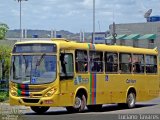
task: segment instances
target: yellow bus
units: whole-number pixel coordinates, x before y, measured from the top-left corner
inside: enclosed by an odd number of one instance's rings
[[[65,107],[70,112],[77,112],[84,111],[85,107],[87,106],[89,110],[100,110],[103,104],[110,104],[115,103],[121,106],[131,108],[135,107],[135,103],[138,101],[146,101],[158,97],[160,85],[158,64],[158,49],[153,49],[137,48],[124,46],[100,44],[82,43],[75,42],[64,39],[53,39],[50,41],[34,41],[18,42],[14,45],[11,58],[10,79],[10,90],[9,88],[10,105],[19,105],[30,106],[32,110],[38,113],[44,113],[51,107]]]

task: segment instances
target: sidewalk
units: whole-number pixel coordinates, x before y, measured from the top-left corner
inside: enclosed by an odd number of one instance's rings
[[[29,107],[19,106],[10,106],[9,103],[5,102],[0,102],[0,120],[25,120],[24,116],[25,117],[23,114],[30,111],[30,108]]]
[[[22,114],[34,112],[29,108],[31,107],[25,106],[10,106],[8,102],[3,102],[1,103],[0,101],[0,113],[2,111],[6,111],[11,112],[9,111],[15,110]],[[50,107],[50,109],[48,110],[53,111],[65,111],[67,110],[63,107]]]

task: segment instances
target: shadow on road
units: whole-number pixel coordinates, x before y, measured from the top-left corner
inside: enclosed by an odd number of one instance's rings
[[[124,108],[120,107],[116,104],[112,104],[110,105],[104,105],[101,111],[97,111],[100,112],[108,112],[120,110],[124,110],[128,108]],[[54,109],[54,111],[50,110],[49,111],[43,114],[39,114],[42,115],[62,115],[73,114],[77,114],[75,113],[70,113],[65,110],[59,110],[55,111]],[[154,106],[158,104],[136,104],[135,108],[133,109],[137,109],[140,108]],[[39,115],[33,112],[31,112],[29,113],[25,113],[25,115]],[[93,112],[86,109],[83,113],[84,113]]]
[[[116,104],[114,105],[107,105],[102,108],[102,112],[107,112],[119,110],[122,110],[129,109],[125,107],[121,107]],[[134,109],[146,107],[148,107],[153,106],[158,104],[136,104],[135,108],[132,109]]]

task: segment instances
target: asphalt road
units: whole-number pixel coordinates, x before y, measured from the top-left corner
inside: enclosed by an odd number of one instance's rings
[[[150,101],[141,103],[137,103],[135,108],[133,109],[126,109],[120,108],[115,104],[104,105],[102,111],[100,112],[91,112],[86,109],[83,113],[68,113],[65,108],[60,108],[62,107],[56,108],[50,108],[45,114],[41,115],[39,115],[35,113],[28,107],[17,107],[22,111],[23,115],[22,114],[23,119],[22,120],[122,120],[126,119],[137,120],[141,119],[142,120],[160,120],[160,98]],[[16,120],[20,120],[22,119],[20,118]],[[6,105],[10,107],[7,103]],[[1,120],[5,120],[7,119],[3,119]]]

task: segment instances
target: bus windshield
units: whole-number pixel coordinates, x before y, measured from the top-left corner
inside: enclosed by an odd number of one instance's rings
[[[13,55],[11,61],[12,59],[11,66],[11,81],[22,84],[38,84],[49,83],[55,81],[56,77],[56,56],[54,55],[48,55],[44,54],[38,55],[26,55],[20,54],[22,55]]]

